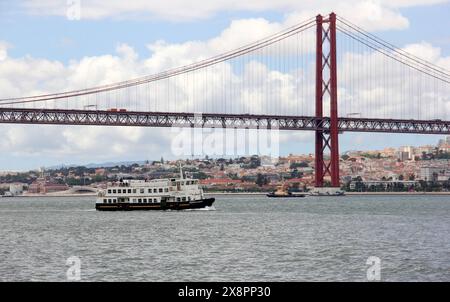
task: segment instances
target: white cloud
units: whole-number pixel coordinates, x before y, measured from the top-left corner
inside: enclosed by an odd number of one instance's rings
[[[450,84],[437,80],[433,77],[402,64],[394,60],[389,59],[377,52],[364,52],[354,53],[347,49],[339,66],[339,92],[340,112],[342,116],[352,113],[359,113],[360,117],[381,118],[420,119],[441,119],[446,120],[450,119]],[[443,57],[439,48],[435,47],[428,43],[422,42],[404,46],[402,50],[442,68],[450,70],[450,57]],[[430,74],[430,68],[426,71]]]
[[[249,0],[245,1],[237,0],[176,0],[156,1],[138,0],[130,1],[112,0],[108,1],[94,0],[82,0],[80,4],[81,18],[89,19],[116,18],[155,18],[176,21],[182,21],[209,18],[220,12],[233,11],[251,11],[255,12],[268,11],[276,11],[295,16],[310,17],[315,15],[319,12],[326,14],[333,11],[369,29],[401,29],[409,25],[406,19],[397,9],[404,7],[421,6],[448,2],[448,0],[415,0],[411,1],[405,0],[343,0],[339,1],[331,0],[306,0],[302,1],[296,0]],[[67,2],[66,0],[24,0],[23,5],[28,12],[33,14],[66,16],[73,7],[77,0]],[[305,18],[294,20],[298,22]]]
[[[5,60],[8,56],[8,48],[10,47],[9,43],[0,40],[0,61],[1,61]]]

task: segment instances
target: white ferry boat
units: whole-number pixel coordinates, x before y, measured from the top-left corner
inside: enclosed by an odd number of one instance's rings
[[[175,210],[196,209],[210,207],[214,202],[216,198],[205,198],[203,191],[199,186],[198,180],[194,179],[184,178],[180,168],[180,178],[145,180],[124,180],[113,184],[98,193],[96,204],[96,209],[104,211],[114,211],[121,210],[125,211],[136,210]]]

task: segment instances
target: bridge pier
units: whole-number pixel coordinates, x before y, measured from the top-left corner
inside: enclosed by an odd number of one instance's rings
[[[316,124],[315,145],[315,184],[316,188],[324,188],[324,177],[329,176],[331,180],[331,187],[336,188],[340,188],[339,165],[338,124],[337,91],[337,74],[336,51],[336,15],[332,12],[327,19],[320,15],[316,16],[316,83],[315,96],[316,116],[317,120]],[[323,130],[323,105],[325,96],[329,98],[330,104],[330,111],[329,116],[330,126],[327,131]],[[325,161],[324,152],[329,149],[330,155],[329,160]]]

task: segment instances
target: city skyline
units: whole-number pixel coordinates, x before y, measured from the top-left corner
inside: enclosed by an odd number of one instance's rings
[[[206,154],[203,156],[174,157],[165,158],[164,156],[156,156],[153,158],[143,158],[132,160],[124,158],[119,161],[97,162],[71,163],[60,163],[50,166],[41,165],[30,169],[18,170],[0,170],[0,173],[4,175],[10,172],[17,172],[40,171],[47,169],[51,170],[55,169],[77,167],[83,167],[98,168],[120,166],[122,165],[129,166],[136,163],[157,162],[162,160],[169,161],[183,161],[209,159],[215,160],[220,159],[236,159],[242,157],[239,155],[222,155],[210,156]],[[349,154],[355,154],[360,153],[364,154],[375,155],[379,153],[383,156],[394,157],[402,161],[414,161],[414,157],[422,155],[423,152],[430,153],[434,152],[436,148],[446,153],[450,153],[450,136],[443,136],[444,138],[437,140],[434,144],[420,145],[406,145],[397,147],[387,146],[381,149],[360,149],[346,150],[340,153],[341,156]],[[309,156],[314,159],[314,155],[313,151],[308,153],[292,153],[281,155],[277,158],[271,158],[276,161],[277,159],[284,158],[291,156],[299,156],[304,157]],[[258,154],[241,155],[244,157],[250,157]],[[263,156],[263,158],[270,158],[270,156]]]

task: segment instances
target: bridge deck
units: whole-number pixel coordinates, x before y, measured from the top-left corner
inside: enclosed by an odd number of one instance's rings
[[[165,127],[229,128],[234,129],[268,129],[291,130],[321,130],[328,132],[330,125],[329,117],[319,118],[308,116],[295,116],[219,114],[206,113],[202,114],[166,112],[119,112],[96,110],[35,109],[19,108],[0,108],[0,123],[29,124],[74,125],[117,126]],[[355,132],[415,133],[426,134],[450,134],[450,121],[434,120],[414,120],[355,118],[339,118],[338,128],[340,132],[350,131]]]

